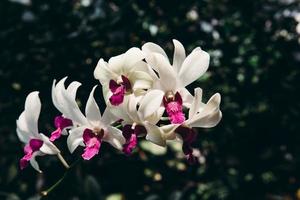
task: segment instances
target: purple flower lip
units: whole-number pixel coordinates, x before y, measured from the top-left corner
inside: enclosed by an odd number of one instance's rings
[[[125,144],[123,146],[123,151],[126,155],[130,155],[132,152],[134,148],[136,148],[138,142],[137,137],[140,136],[141,136],[146,133],[146,130],[144,126],[138,125],[125,125],[123,128],[122,133],[124,137],[126,140]]]
[[[193,129],[185,126],[180,126],[174,131],[177,133],[182,137],[182,140],[186,143],[191,144],[196,140],[197,134]]]
[[[131,91],[131,84],[129,80],[129,79],[122,75],[121,77],[122,81],[121,82],[117,82],[114,80],[110,80],[109,84],[109,88],[112,93],[113,93],[109,100],[112,105],[117,106],[123,103],[125,94]]]
[[[130,137],[123,146],[123,150],[122,150],[126,155],[130,155],[135,147],[137,146],[137,138],[136,134],[132,134]]]
[[[163,103],[170,120],[172,124],[182,124],[185,120],[185,116],[183,112],[183,103],[181,95],[177,92],[176,91],[175,97],[172,92],[168,92],[163,99]]]
[[[182,149],[183,153],[187,156],[187,159],[190,164],[194,164],[197,162],[197,158],[193,155],[193,152],[192,143],[196,140],[197,134],[192,128],[187,127],[183,126],[179,126],[175,131],[177,133],[182,137],[183,142]]]
[[[100,147],[101,147],[102,139],[103,138],[105,134],[103,129],[97,129],[93,130],[89,129],[85,129],[83,135],[83,141],[85,145],[84,153],[82,155],[83,159],[88,160],[89,160],[99,153]]]
[[[28,166],[28,163],[32,157],[34,152],[39,151],[39,150],[43,144],[43,141],[38,139],[31,139],[28,144],[25,145],[24,150],[25,155],[21,158],[20,162],[20,166],[21,170],[22,170]]]
[[[61,136],[63,129],[64,129],[73,125],[72,120],[69,119],[62,116],[56,116],[54,120],[54,124],[57,129],[51,133],[50,141],[52,142],[61,137]]]

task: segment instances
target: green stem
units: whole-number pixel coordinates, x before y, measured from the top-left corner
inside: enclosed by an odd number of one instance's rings
[[[64,179],[68,173],[68,171],[64,173],[64,174],[56,183],[46,190],[41,192],[41,194],[42,196],[46,196],[60,184]]]
[[[41,192],[42,197],[43,196],[46,196],[51,192],[58,186],[60,185],[65,178],[70,172],[72,168],[73,170],[73,167],[82,159],[80,159],[76,160],[68,169],[67,167],[67,170],[59,180],[49,188],[48,189]]]
[[[59,159],[66,169],[69,169],[70,167],[66,161],[61,154],[60,152],[58,155],[57,153],[57,155]]]

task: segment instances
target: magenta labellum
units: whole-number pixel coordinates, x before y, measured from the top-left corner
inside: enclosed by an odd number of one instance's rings
[[[175,97],[171,92],[170,94],[166,94],[164,98],[163,99],[163,103],[170,120],[172,124],[180,124],[184,122],[185,120],[185,116],[183,112],[183,103],[181,95],[177,92],[176,91]]]
[[[117,82],[114,80],[110,80],[109,84],[109,88],[112,93],[112,95],[109,99],[110,103],[115,106],[117,106],[121,104],[124,100],[124,98],[125,94],[131,90],[131,84],[128,78],[122,75],[121,78],[122,81],[118,82]]]
[[[62,116],[56,116],[54,120],[54,124],[57,129],[51,133],[50,141],[52,141],[52,142],[61,137],[61,136],[63,129],[64,129],[73,125],[72,120],[69,119]]]
[[[182,137],[183,143],[182,148],[183,152],[187,157],[187,159],[191,164],[196,162],[197,158],[193,155],[193,152],[192,143],[196,140],[197,134],[192,128],[187,127],[183,126],[179,126],[176,130],[177,133]]]
[[[43,141],[38,139],[31,139],[29,142],[29,144],[26,144],[24,148],[24,152],[25,154],[20,161],[20,167],[22,170],[29,165],[28,164],[28,163],[32,157],[34,152],[38,151],[41,147],[43,145]]]
[[[93,157],[98,154],[101,146],[103,135],[104,137],[104,131],[101,129],[99,132],[93,131],[90,129],[85,129],[83,135],[83,141],[85,145],[84,153],[82,155],[83,159],[88,160],[89,160]]]
[[[122,133],[124,137],[126,140],[125,144],[123,146],[123,151],[126,155],[130,155],[132,152],[134,148],[136,148],[138,141],[137,142],[137,137],[142,135],[142,134],[146,133],[146,128],[145,130],[144,126],[138,125],[125,125],[123,128]]]

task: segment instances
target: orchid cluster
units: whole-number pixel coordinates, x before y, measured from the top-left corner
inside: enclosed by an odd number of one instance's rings
[[[20,161],[21,170],[30,163],[37,171],[42,172],[34,157],[45,155],[57,155],[66,167],[68,166],[55,144],[63,135],[67,136],[67,147],[72,154],[80,145],[83,160],[89,160],[99,153],[100,148],[103,142],[107,142],[112,146],[127,155],[131,154],[138,144],[139,140],[143,138],[159,146],[166,147],[168,142],[174,140],[182,143],[182,150],[190,163],[197,160],[194,154],[192,144],[196,141],[197,132],[193,129],[198,127],[209,128],[215,126],[220,121],[222,114],[219,107],[221,99],[220,94],[216,93],[206,103],[202,102],[202,88],[195,88],[193,95],[185,88],[203,75],[207,71],[209,64],[209,54],[198,47],[187,56],[183,45],[178,41],[173,39],[174,51],[172,65],[164,50],[159,46],[150,42],[143,45],[141,49],[134,47],[122,54],[111,58],[107,62],[100,59],[94,71],[94,76],[101,84],[106,107],[105,111],[101,113],[94,96],[97,85],[92,89],[86,104],[84,114],[81,110],[76,100],[76,93],[81,84],[75,81],[66,86],[66,77],[58,81],[54,80],[52,87],[52,102],[61,114],[54,119],[55,130],[48,137],[38,131],[38,120],[41,109],[41,103],[37,91],[31,93],[27,96],[24,109],[17,121],[17,134],[20,140],[25,143],[24,154]]]

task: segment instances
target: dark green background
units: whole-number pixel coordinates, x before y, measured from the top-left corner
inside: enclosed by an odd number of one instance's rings
[[[107,59],[112,56],[122,53],[132,46],[141,47],[145,42],[152,41],[162,46],[171,56],[173,37],[182,42],[188,51],[199,45],[212,56],[208,73],[188,89],[198,86],[203,88],[206,101],[215,92],[221,93],[223,118],[218,126],[209,130],[199,129],[199,136],[196,146],[206,153],[206,163],[199,166],[189,166],[170,149],[164,156],[156,156],[140,148],[130,158],[120,154],[107,145],[102,145],[100,155],[88,162],[80,163],[59,186],[46,199],[105,199],[107,195],[119,193],[127,200],[171,200],[256,199],[287,200],[300,198],[300,162],[300,135],[299,131],[300,111],[299,87],[300,59],[299,36],[295,30],[297,24],[293,17],[294,12],[300,11],[300,2],[296,0],[185,0],[115,0],[111,1],[91,0],[91,5],[85,6],[78,0],[32,0],[30,6],[6,0],[0,0],[0,199],[27,199],[34,196],[51,185],[63,175],[64,169],[54,156],[43,157],[38,160],[45,174],[40,175],[30,167],[21,172],[18,163],[23,154],[22,145],[17,139],[15,129],[15,121],[23,109],[26,94],[34,90],[39,90],[43,106],[40,121],[40,131],[49,134],[53,129],[53,117],[59,113],[51,104],[50,90],[53,79],[69,76],[69,81],[78,80],[84,84],[79,91],[80,98],[84,103],[93,85],[98,83],[93,77],[93,71],[99,58]],[[62,148],[67,159],[71,163],[81,154],[81,148],[73,155],[69,154],[64,144],[65,138],[57,145]],[[151,175],[157,173],[161,174],[162,179],[156,182]],[[199,14],[195,19],[188,17],[191,10]],[[101,93],[99,89],[96,94],[97,100],[101,103]]]

